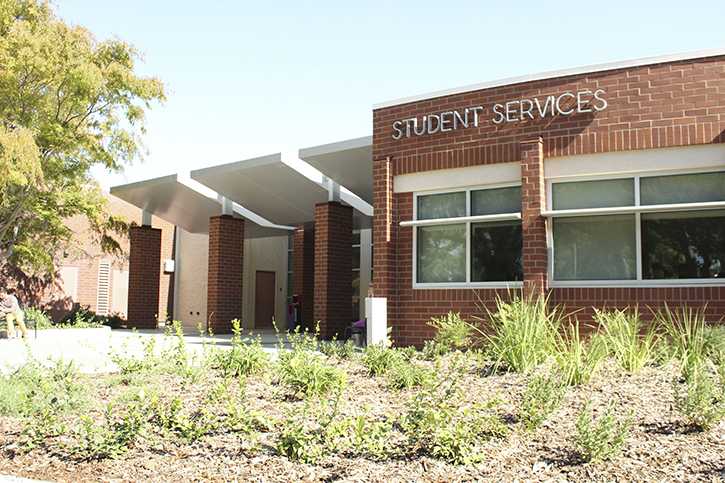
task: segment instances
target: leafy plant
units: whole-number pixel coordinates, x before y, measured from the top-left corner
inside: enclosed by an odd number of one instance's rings
[[[400,426],[407,437],[408,444],[413,451],[421,451],[454,464],[471,464],[479,461],[485,456],[480,446],[481,441],[494,437],[503,437],[508,430],[494,410],[498,402],[494,400],[487,403],[461,407],[459,401],[461,397],[459,383],[463,373],[460,361],[454,361],[452,366],[446,371],[437,371],[438,376],[425,383],[422,390],[413,398],[409,409],[405,412],[400,421]]]
[[[386,375],[389,387],[396,389],[407,389],[422,386],[427,379],[431,377],[430,371],[414,363],[402,359],[388,368]]]
[[[160,427],[173,432],[185,440],[190,443],[198,440],[202,437],[215,431],[220,427],[220,421],[204,406],[191,414],[184,413],[182,401],[178,397],[174,397],[169,403],[162,403],[157,399],[153,401],[152,405],[154,417],[153,421]]]
[[[350,340],[345,341],[344,343],[340,342],[335,338],[330,341],[319,341],[319,350],[325,355],[329,357],[335,357],[339,359],[351,359],[356,352],[354,343]]]
[[[127,452],[129,448],[141,434],[147,422],[145,414],[147,410],[142,393],[133,403],[127,406],[121,418],[117,418],[117,408],[112,403],[107,405],[104,412],[104,420],[100,423],[96,423],[90,416],[82,416],[80,429],[75,431],[76,443],[69,447],[70,453],[82,459],[97,460],[120,457]]]
[[[624,310],[602,311],[595,308],[595,319],[603,329],[603,341],[606,345],[608,351],[627,372],[634,373],[638,372],[645,366],[650,364],[655,360],[657,351],[657,338],[656,333],[652,325],[644,328],[641,319],[637,310],[632,311]]]
[[[247,376],[260,373],[269,365],[269,355],[264,351],[261,341],[259,337],[252,339],[241,337],[241,325],[239,320],[235,318],[232,322],[233,336],[231,342],[231,349],[216,352],[213,363],[213,367],[221,370],[225,377],[242,375]]]
[[[549,376],[537,375],[530,379],[525,390],[519,411],[519,419],[523,424],[526,430],[532,431],[540,426],[559,406],[566,392],[566,386],[559,381],[557,377]]]
[[[290,388],[294,396],[301,397],[323,396],[332,393],[339,393],[346,387],[346,374],[341,370],[324,363],[319,356],[311,352],[299,351],[291,351],[279,353],[278,374],[280,382]]]
[[[563,383],[567,385],[578,385],[588,383],[599,368],[606,356],[606,346],[600,336],[594,335],[587,341],[580,336],[579,324],[575,321],[563,335],[558,338],[557,349],[555,356],[556,364],[560,373]]]
[[[53,327],[53,323],[49,316],[43,311],[39,309],[31,307],[27,307],[29,308],[24,309],[25,316],[25,320],[26,324],[30,327],[30,322],[33,321],[33,326],[39,330],[48,329]]]
[[[496,303],[496,311],[492,312],[485,308],[488,315],[487,320],[490,326],[490,333],[484,331],[483,335],[487,345],[487,349],[494,361],[494,365],[510,371],[524,373],[528,372],[546,360],[549,356],[553,354],[556,346],[558,328],[561,324],[562,313],[557,307],[552,310],[548,309],[548,299],[543,297],[535,299],[514,297],[509,303],[497,296]]]
[[[680,367],[686,373],[702,364],[707,355],[708,342],[706,332],[704,309],[698,310],[684,306],[674,311],[666,305],[663,309],[655,313],[655,321],[663,328],[669,347],[672,356],[679,361]]]
[[[619,410],[614,404],[610,402],[601,416],[595,419],[592,413],[591,404],[587,403],[578,416],[576,422],[576,443],[584,460],[590,462],[597,462],[610,459],[619,453],[627,440],[633,420],[632,413],[621,419],[614,416]]]
[[[681,382],[675,381],[673,385],[675,408],[682,414],[689,425],[701,431],[706,431],[718,424],[725,416],[725,372],[716,375],[706,367],[705,362],[691,368],[689,373]]]
[[[399,364],[402,358],[399,352],[383,345],[369,345],[364,349],[362,360],[363,365],[367,368],[370,375],[379,376],[383,374],[394,365]]]
[[[445,315],[440,317],[434,317],[427,323],[437,331],[433,342],[439,352],[443,353],[455,350],[462,350],[468,348],[471,343],[471,339],[474,329],[471,324],[462,319],[459,313],[451,311]]]

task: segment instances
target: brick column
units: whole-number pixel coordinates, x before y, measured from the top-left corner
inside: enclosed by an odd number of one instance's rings
[[[315,205],[314,260],[314,319],[320,323],[320,332],[322,337],[329,338],[336,334],[342,337],[346,328],[351,325],[352,283],[352,208],[333,201]]]
[[[153,329],[157,328],[160,288],[161,254],[161,242],[162,230],[148,226],[132,226],[129,233],[130,247],[129,256],[128,297],[127,315],[129,328]]]
[[[244,220],[230,215],[211,216],[209,223],[208,283],[207,304],[207,316],[208,326],[216,333],[230,333],[232,319],[242,319],[243,250],[244,240]]]
[[[372,233],[374,248],[373,271],[373,289],[375,297],[388,297],[388,307],[390,312],[391,302],[390,298],[394,296],[395,246],[396,227],[393,220],[393,173],[391,160],[387,159],[375,160],[373,164],[373,180],[374,200],[373,233]]]
[[[314,236],[315,237],[314,223],[306,223],[296,227],[293,236],[293,294],[298,296],[299,303],[301,304],[301,312],[302,328],[307,328],[313,331],[315,326],[314,314],[315,252]]]
[[[522,236],[523,240],[522,255],[524,296],[540,296],[545,294],[548,286],[547,273],[546,219],[541,215],[541,211],[545,209],[545,197],[543,141],[540,137],[532,140],[522,141],[520,145],[522,185]]]

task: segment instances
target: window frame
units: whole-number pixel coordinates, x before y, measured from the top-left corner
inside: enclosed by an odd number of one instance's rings
[[[489,221],[521,220],[521,212],[490,215],[479,215],[471,216],[471,192],[490,189],[517,187],[521,186],[521,181],[514,181],[493,184],[435,190],[417,191],[413,193],[413,220],[400,222],[400,227],[412,227],[412,289],[419,289],[483,288],[498,289],[519,288],[523,287],[523,281],[507,281],[471,282],[471,252],[470,248],[471,232],[471,224]],[[462,282],[429,282],[421,283],[417,282],[417,226],[437,226],[449,224],[466,224],[465,259],[466,281]],[[456,192],[466,192],[466,205],[465,210],[466,216],[455,218],[429,219],[417,220],[418,197],[423,196]]]
[[[688,279],[667,279],[655,280],[643,278],[642,235],[641,214],[646,213],[687,211],[704,211],[725,209],[725,201],[711,202],[677,203],[662,205],[642,205],[640,197],[640,180],[644,178],[688,174],[719,173],[725,172],[725,166],[709,166],[711,167],[688,168],[587,175],[564,176],[546,179],[546,211],[541,213],[549,220],[546,225],[548,258],[547,265],[549,284],[550,288],[645,288],[706,286],[715,287],[725,286],[725,279],[708,278]],[[558,217],[597,216],[605,216],[613,214],[632,214],[635,218],[635,247],[636,251],[635,270],[636,278],[632,280],[556,280],[554,276],[554,265],[553,220]],[[568,210],[553,210],[553,184],[571,182],[618,179],[631,178],[634,184],[635,206],[629,206]]]

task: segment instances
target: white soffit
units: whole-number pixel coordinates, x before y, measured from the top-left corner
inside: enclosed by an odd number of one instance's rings
[[[442,90],[411,96],[374,104],[372,109],[379,109],[425,100],[491,88],[549,79],[628,68],[694,59],[721,56],[725,56],[725,48],[717,48],[690,52],[650,57],[614,62],[590,65],[566,69],[550,71],[534,74],[512,77],[450,89]]]
[[[111,194],[166,221],[193,233],[208,233],[209,217],[220,215],[222,211],[221,197],[207,189],[190,180],[175,174],[133,183],[111,187]],[[280,235],[286,234],[288,227],[276,226],[238,206],[234,206],[235,214],[252,222],[245,225],[245,238],[255,238]]]
[[[326,176],[345,187],[368,203],[373,203],[372,144],[372,136],[358,138],[306,148],[299,150],[299,158],[316,168]]]
[[[328,193],[326,188],[316,183],[282,161],[281,152],[270,155],[197,170],[191,172],[191,178],[273,222],[285,225],[293,225],[314,220],[314,204],[327,201]]]

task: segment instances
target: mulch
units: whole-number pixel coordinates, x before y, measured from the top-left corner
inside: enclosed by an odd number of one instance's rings
[[[672,383],[676,370],[670,366],[644,369],[640,374],[628,375],[609,362],[589,384],[569,390],[561,406],[539,429],[532,433],[522,432],[516,423],[516,412],[528,377],[509,373],[489,375],[479,366],[472,364],[462,383],[463,392],[470,401],[501,400],[500,412],[512,431],[503,439],[486,442],[486,460],[474,466],[457,466],[424,456],[378,461],[332,455],[313,465],[291,461],[275,452],[272,434],[262,434],[259,451],[249,452],[244,441],[234,434],[209,435],[190,445],[173,439],[142,438],[120,459],[99,461],[77,461],[54,451],[36,450],[26,454],[18,449],[20,422],[15,418],[0,417],[0,473],[56,481],[250,481],[269,482],[306,481],[395,482],[428,481],[725,481],[725,422],[707,432],[696,432],[685,426],[673,407]],[[632,411],[635,421],[622,453],[611,461],[593,464],[583,462],[576,450],[574,440],[576,416],[589,400],[595,412],[603,410],[610,401],[615,401],[623,411]],[[340,404],[341,414],[357,414],[364,408],[376,415],[401,414],[414,392],[388,390],[384,378],[371,378],[357,362],[334,361],[348,372],[348,385]],[[250,378],[246,385],[246,405],[269,416],[282,417],[288,409],[301,402],[289,399],[270,375]],[[192,386],[170,376],[159,382],[163,389],[181,395],[186,405],[200,404],[219,380],[211,375]],[[100,399],[110,399],[116,390],[108,381],[111,376],[97,376],[87,381]]]

